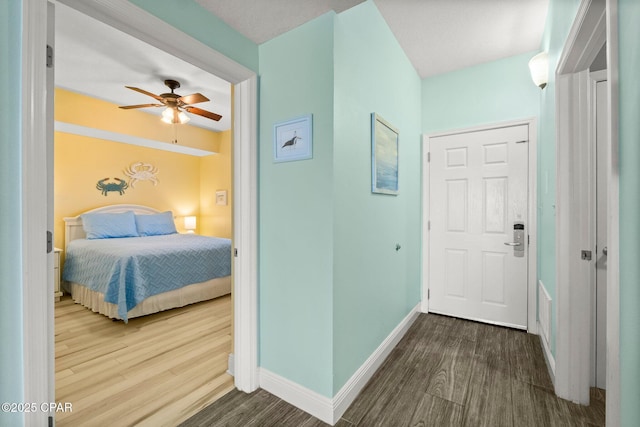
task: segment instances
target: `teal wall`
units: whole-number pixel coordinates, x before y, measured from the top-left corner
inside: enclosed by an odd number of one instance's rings
[[[620,330],[621,426],[640,426],[640,309],[640,263],[638,259],[640,255],[640,185],[640,80],[637,75],[640,68],[640,51],[637,44],[640,39],[640,3],[636,0],[619,0],[619,73],[620,115],[619,119],[620,177]]]
[[[21,268],[21,191],[21,134],[20,130],[21,88],[21,0],[0,1],[0,92],[9,99],[18,101],[0,103],[0,188],[0,338],[0,402],[23,402],[23,377],[22,354],[23,342]],[[15,414],[0,412],[0,426],[21,426],[23,422],[21,414]]]
[[[258,71],[258,45],[239,33],[219,18],[192,0],[129,0],[134,4],[179,29],[185,33],[250,69],[256,72]]]
[[[552,0],[549,4],[549,9],[542,42],[541,50],[549,53],[549,83],[542,93],[540,108],[538,161],[538,216],[539,229],[538,238],[538,279],[542,281],[552,300],[551,351],[555,357],[556,345],[556,266],[556,256],[555,247],[556,231],[555,227],[556,171],[555,76],[558,61],[580,4],[580,0]]]
[[[366,2],[337,16],[335,33],[334,190],[334,246],[333,345],[334,383],[334,395],[420,300],[421,209],[420,156],[420,79],[373,2]],[[371,194],[371,112],[376,112],[399,130],[399,196]],[[400,251],[395,250],[396,242],[401,245]]]
[[[335,13],[329,13],[260,46],[259,205],[259,266],[260,366],[328,397],[332,396],[333,375],[332,370],[333,230],[333,100],[334,85],[333,68],[333,25]],[[313,114],[313,159],[282,163],[273,163],[273,124],[306,114]]]
[[[540,91],[532,82],[527,62],[538,52],[532,52],[510,57],[423,79],[422,84],[422,130],[426,133],[436,132],[533,117],[537,117],[539,113]]]

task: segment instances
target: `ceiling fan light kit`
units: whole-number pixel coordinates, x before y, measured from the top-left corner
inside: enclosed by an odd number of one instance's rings
[[[174,93],[174,90],[180,87],[180,82],[169,79],[164,81],[165,85],[170,88],[171,92],[157,95],[139,88],[128,86],[124,87],[141,93],[151,97],[160,102],[159,104],[144,104],[124,106],[120,106],[121,109],[132,109],[152,107],[166,107],[162,114],[162,121],[171,124],[185,124],[191,120],[184,111],[216,121],[219,121],[222,117],[221,115],[194,107],[190,104],[193,104],[210,101],[207,97],[199,93],[183,96]]]

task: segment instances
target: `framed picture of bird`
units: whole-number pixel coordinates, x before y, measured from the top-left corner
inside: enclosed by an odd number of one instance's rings
[[[397,129],[377,114],[372,112],[371,117],[372,151],[372,192],[381,194],[398,195],[399,188],[398,183],[398,160],[399,134]]]
[[[274,137],[273,146],[274,162],[285,162],[309,159],[313,157],[312,140],[313,135],[312,122],[312,115],[305,115],[274,124]]]

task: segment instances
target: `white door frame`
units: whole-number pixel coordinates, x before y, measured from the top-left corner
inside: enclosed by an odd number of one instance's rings
[[[609,93],[610,127],[610,162],[607,176],[609,189],[608,228],[609,247],[607,281],[607,379],[606,416],[608,425],[618,425],[620,412],[619,403],[620,384],[619,373],[619,306],[618,251],[619,245],[618,162],[618,103],[617,80],[618,71],[617,0],[583,0],[581,4],[559,60],[556,72],[556,140],[557,160],[556,275],[557,296],[556,381],[555,385],[558,396],[584,404],[589,404],[590,328],[591,303],[589,290],[584,288],[590,284],[591,264],[580,260],[580,249],[594,250],[592,215],[582,213],[592,195],[581,182],[591,179],[592,171],[589,150],[584,148],[584,141],[591,137],[592,129],[584,123],[590,123],[591,97],[588,74],[588,68],[605,42],[607,43],[607,77]]]
[[[422,294],[421,309],[422,313],[428,313],[429,267],[430,243],[430,231],[428,225],[430,214],[430,194],[429,190],[430,160],[429,156],[431,139],[438,137],[523,125],[528,125],[529,138],[528,151],[528,230],[529,239],[527,286],[527,332],[537,334],[537,296],[536,287],[537,265],[537,136],[537,118],[532,118],[512,121],[423,135],[422,160],[422,242]]]
[[[126,0],[57,0],[62,3],[114,27],[234,84],[234,126],[233,139],[234,161],[234,242],[239,254],[234,263],[234,321],[235,385],[240,390],[250,392],[258,388],[257,365],[257,78],[255,73]],[[52,294],[42,287],[48,275],[45,240],[47,204],[46,149],[46,123],[42,118],[47,116],[46,97],[46,70],[44,50],[47,30],[47,0],[23,1],[22,90],[22,178],[23,334],[24,402],[53,402],[55,397],[49,395],[53,387],[48,378],[48,359],[53,349],[48,348],[48,325],[53,316],[47,309],[52,300]],[[42,413],[25,415],[25,425],[47,425]]]
[[[590,198],[591,206],[590,204],[589,209],[593,216],[594,244],[593,260],[590,287],[590,307],[591,311],[590,322],[590,386],[595,387],[597,383],[596,373],[597,351],[597,323],[599,320],[596,315],[598,299],[597,290],[597,276],[596,263],[598,258],[598,254],[602,252],[602,247],[597,247],[598,214],[598,203],[597,190],[598,182],[603,172],[597,170],[597,159],[599,142],[597,136],[597,119],[598,121],[597,108],[598,101],[597,92],[597,86],[598,82],[606,82],[607,76],[606,70],[601,70],[589,73],[590,107],[589,111],[590,115],[591,133],[588,141],[590,153],[594,156],[592,162],[593,174],[593,178],[589,183],[589,193],[596,196]]]

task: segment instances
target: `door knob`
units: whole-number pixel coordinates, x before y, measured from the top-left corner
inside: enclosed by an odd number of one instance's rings
[[[519,246],[522,244],[519,242],[504,242],[504,245],[511,246]]]
[[[606,245],[602,250],[603,255],[606,256],[608,255],[608,249]]]

